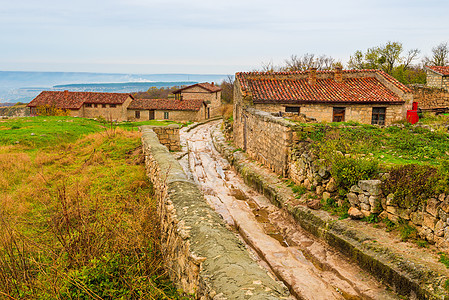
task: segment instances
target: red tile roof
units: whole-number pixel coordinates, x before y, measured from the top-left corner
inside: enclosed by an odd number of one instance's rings
[[[254,103],[309,103],[313,102],[328,103],[404,103],[404,100],[379,81],[372,73],[376,73],[384,77],[384,79],[404,92],[411,92],[411,90],[386,73],[376,70],[343,70],[343,82],[338,82],[334,80],[332,75],[334,71],[317,71],[316,84],[308,84],[307,71],[263,73],[264,72],[237,73],[236,78],[239,82],[243,92],[250,92]],[[345,74],[352,74],[354,73],[361,73],[356,76],[345,76]],[[363,76],[364,73],[372,76]]]
[[[449,76],[449,66],[427,66],[425,67],[443,76]]]
[[[85,103],[108,104],[123,104],[128,97],[134,98],[130,94],[120,93],[109,93],[87,92],[80,92],[58,91],[43,91],[34,99],[26,106],[33,107],[45,105],[53,105],[59,108],[64,109],[79,109]]]
[[[180,93],[185,90],[193,87],[198,86],[212,93],[214,93],[222,90],[220,87],[215,85],[207,82],[203,83],[199,83],[182,88],[175,91],[172,93],[175,94]]]
[[[204,102],[203,100],[185,100],[163,99],[134,99],[128,107],[128,109],[143,110],[172,110],[193,111],[199,111]]]

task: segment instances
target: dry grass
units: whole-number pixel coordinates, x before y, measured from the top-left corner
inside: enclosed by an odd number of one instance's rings
[[[117,299],[172,299],[178,297],[174,289],[168,284],[161,265],[158,242],[158,233],[154,201],[151,197],[152,188],[147,179],[142,161],[139,133],[117,129],[113,131],[92,133],[71,144],[62,144],[50,149],[37,151],[33,155],[9,146],[0,148],[0,291],[12,299]]]
[[[231,104],[223,104],[220,109],[220,114],[226,119],[228,119],[232,117],[233,115],[233,105]]]

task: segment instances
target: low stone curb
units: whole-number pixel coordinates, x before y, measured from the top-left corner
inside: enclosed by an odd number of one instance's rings
[[[158,212],[161,228],[161,249],[164,259],[164,265],[171,278],[175,283],[185,294],[193,295],[194,299],[212,299],[216,300],[233,299],[285,299],[289,297],[288,289],[280,282],[274,280],[250,255],[245,246],[234,233],[229,230],[223,220],[207,203],[202,193],[196,184],[188,179],[181,166],[165,146],[161,145],[155,132],[149,126],[141,126],[142,140],[147,174],[153,185],[155,196],[158,200]]]
[[[185,131],[189,132],[193,129],[201,125],[214,121],[222,119],[222,116],[218,116],[216,117],[215,117],[199,122],[193,124],[188,126],[187,130]]]
[[[246,183],[266,196],[273,203],[289,212],[304,229],[315,236],[320,238],[355,262],[361,267],[391,287],[400,295],[406,295],[410,299],[449,299],[448,295],[442,287],[447,278],[448,271],[444,268],[433,268],[420,262],[403,257],[400,253],[394,252],[386,245],[381,245],[359,229],[363,224],[348,219],[339,220],[324,211],[310,209],[305,206],[295,204],[295,199],[292,190],[275,174],[263,169],[249,159],[246,154],[227,143],[221,131],[216,128],[211,135],[214,146],[230,163],[243,178]]]

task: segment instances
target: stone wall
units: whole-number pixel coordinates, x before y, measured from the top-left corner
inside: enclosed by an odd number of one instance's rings
[[[102,104],[92,104],[92,107],[86,107],[86,104],[83,104],[83,107],[79,111],[79,117],[92,118],[103,117],[107,120],[122,122],[127,120],[127,109],[132,100],[129,96],[123,104],[116,104],[114,108],[109,104],[105,104],[104,108]]]
[[[366,124],[371,124],[373,107],[382,107],[386,108],[386,116],[385,123],[388,125],[405,119],[406,115],[406,109],[412,109],[407,105],[364,105],[342,104],[329,105],[323,104],[297,104],[300,108],[300,112],[309,118],[313,118],[320,122],[332,122],[333,118],[333,107],[345,107],[345,121],[354,121]],[[281,112],[285,112],[285,107],[288,105],[262,104],[255,104],[253,107],[257,109],[273,113]]]
[[[430,87],[438,88],[443,89],[447,91],[449,91],[449,76],[443,76],[436,73],[430,70],[426,69],[426,76],[427,86]]]
[[[389,179],[388,173],[382,175],[382,180],[360,180],[357,185],[352,186],[350,192],[347,197],[352,207],[360,209],[364,216],[368,216],[372,213],[377,213],[382,218],[387,218],[396,223],[401,220],[416,228],[419,237],[433,244],[435,243],[438,248],[445,251],[449,251],[449,195],[441,194],[428,199],[421,205],[406,207],[401,207],[394,203],[394,194],[385,195],[382,190],[382,182]]]
[[[181,150],[180,143],[180,139],[179,132],[180,126],[176,124],[170,124],[172,125],[164,126],[148,126],[148,128],[150,128],[156,133],[160,143],[168,148],[168,150],[173,151],[177,151]]]
[[[287,170],[289,150],[293,137],[293,131],[291,127],[294,124],[280,117],[275,117],[268,113],[251,108],[247,108],[242,112],[239,133],[242,136],[237,140],[236,145],[246,151],[248,155],[279,175],[287,176]],[[234,129],[236,123],[234,119]]]
[[[449,88],[447,91],[439,88],[433,88],[421,86],[415,86],[411,86],[413,93],[414,101],[418,103],[418,107],[422,109],[447,108],[449,107]]]
[[[250,256],[245,247],[235,234],[228,230],[222,218],[208,205],[196,184],[188,180],[181,166],[169,152],[166,147],[160,144],[154,131],[149,126],[142,126],[142,138],[147,174],[153,184],[155,195],[158,201],[158,212],[161,228],[161,247],[165,263],[165,267],[171,278],[184,293],[193,295],[195,299],[277,299],[288,297],[289,294],[284,285],[272,279]]]

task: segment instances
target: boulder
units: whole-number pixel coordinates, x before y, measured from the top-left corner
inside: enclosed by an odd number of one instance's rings
[[[324,191],[325,190],[323,186],[319,185],[316,187],[316,194],[321,195]]]
[[[311,208],[312,209],[317,210],[321,208],[322,206],[321,202],[319,201],[321,200],[315,199],[311,199],[307,200],[307,207]]]
[[[410,215],[411,222],[415,225],[420,226],[422,225],[423,219],[423,213],[421,212],[412,212]]]
[[[426,211],[430,214],[435,217],[437,217],[438,213],[438,208],[439,202],[438,200],[434,198],[431,198],[427,200]]]
[[[446,227],[446,223],[440,220],[436,223],[434,232],[436,236],[441,237],[445,236],[444,235],[444,228]]]
[[[435,229],[435,227],[438,220],[433,216],[427,213],[424,213],[423,216],[423,222],[422,226],[424,226],[432,230],[433,232]]]
[[[350,192],[361,194],[359,193],[363,193],[363,190],[358,187],[357,185],[353,185],[350,189]]]
[[[351,219],[362,219],[364,216],[362,212],[358,209],[354,207],[352,207],[348,210],[348,214]]]
[[[325,201],[331,197],[330,193],[326,192],[323,192],[322,197],[323,200]]]
[[[382,182],[379,180],[361,180],[358,182],[358,186],[364,191],[367,191],[370,195],[377,196],[381,194],[381,186]]]
[[[371,209],[370,205],[369,204],[361,203],[360,204],[361,211],[362,210],[370,211]]]
[[[337,185],[334,178],[331,178],[327,184],[326,187],[326,191],[330,192],[331,193],[336,191],[337,189]]]
[[[379,196],[370,196],[369,199],[369,203],[371,207],[371,210],[369,210],[373,213],[378,213],[382,211],[382,208]]]
[[[360,203],[356,194],[354,193],[348,193],[347,196],[347,198],[349,202],[351,205],[351,206],[355,207],[359,207],[359,203]]]

